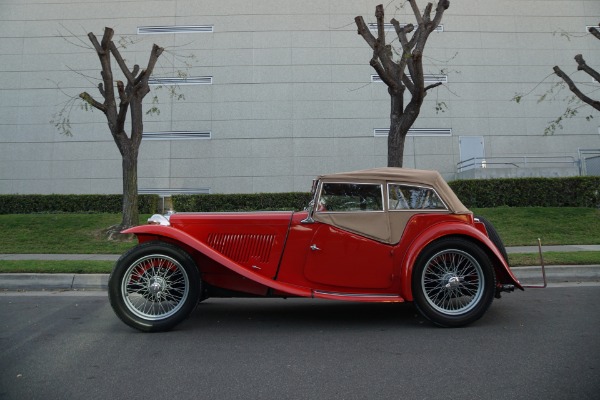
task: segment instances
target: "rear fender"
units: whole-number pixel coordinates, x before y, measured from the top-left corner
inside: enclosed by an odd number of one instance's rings
[[[413,301],[412,286],[412,272],[418,258],[421,253],[428,245],[436,240],[444,237],[455,236],[466,238],[472,241],[475,246],[480,246],[489,256],[495,270],[498,281],[505,284],[513,284],[518,288],[522,290],[524,289],[516,277],[512,272],[498,249],[486,235],[473,226],[468,224],[455,222],[445,222],[433,225],[421,233],[409,246],[402,261],[401,282],[401,295],[406,299]]]
[[[190,248],[203,254],[217,263],[242,276],[253,281],[276,290],[287,293],[291,295],[305,297],[311,297],[313,292],[309,289],[279,282],[273,280],[251,271],[220,253],[188,234],[170,226],[152,225],[143,225],[130,228],[121,233],[128,234],[135,234],[140,242],[151,240],[166,240],[182,247]]]

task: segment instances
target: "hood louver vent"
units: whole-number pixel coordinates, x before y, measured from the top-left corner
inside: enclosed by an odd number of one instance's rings
[[[267,263],[269,260],[270,252],[275,240],[275,235],[247,234],[239,234],[213,233],[208,236],[208,245],[226,256],[239,263],[258,262]]]

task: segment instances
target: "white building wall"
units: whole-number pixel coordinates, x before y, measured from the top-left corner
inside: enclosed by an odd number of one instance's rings
[[[211,139],[142,142],[138,185],[143,189],[209,189],[214,193],[308,190],[312,178],[318,174],[386,165],[386,137],[373,137],[373,129],[389,127],[389,99],[384,83],[371,83],[370,48],[356,32],[354,17],[359,14],[372,23],[376,2],[361,0],[291,0],[151,1],[19,0],[2,0],[0,8],[0,193],[118,193],[121,189],[120,156],[100,111],[86,112],[74,107],[70,113],[73,137],[62,136],[50,122],[69,97],[86,90],[98,98],[99,62],[85,34],[90,30],[101,38],[104,26],[114,27],[117,38],[124,35],[132,41],[122,52],[129,63],[145,64],[153,42],[166,48],[154,75],[170,78],[185,67],[183,55],[193,55],[189,76],[213,76],[213,85],[180,86],[186,100],[171,101],[165,89],[152,91],[160,97],[160,114],[146,117],[145,131],[211,131]],[[426,49],[426,73],[446,72],[449,83],[430,91],[415,128],[452,128],[451,137],[407,137],[404,166],[439,170],[447,179],[455,178],[460,136],[484,136],[486,157],[547,155],[577,157],[578,148],[600,148],[599,119],[587,120],[591,107],[564,123],[564,129],[544,137],[544,127],[565,110],[565,90],[554,100],[537,104],[537,97],[558,81],[551,69],[556,64],[569,73],[575,72],[574,54],[582,53],[589,65],[600,66],[600,42],[585,32],[585,26],[600,23],[600,2],[593,0],[539,1],[535,0],[482,2],[453,0],[442,21],[445,31],[432,34]],[[153,25],[213,25],[214,33],[137,35],[137,27]],[[393,2],[387,6],[386,17],[413,23],[412,10]],[[580,72],[572,76],[580,83],[593,84],[590,77]],[[520,104],[510,100],[517,94],[532,91]],[[442,101],[449,107],[441,114],[434,110],[437,101]]]

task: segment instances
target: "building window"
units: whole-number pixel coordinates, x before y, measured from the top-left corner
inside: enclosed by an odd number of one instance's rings
[[[368,23],[369,30],[373,31],[377,31],[378,30],[377,23]],[[387,24],[384,24],[384,28],[387,32],[388,31],[390,30],[395,31],[395,29],[393,25],[389,23],[385,23]],[[438,25],[434,30],[434,32],[443,32],[444,30],[444,26],[442,25]],[[409,24],[400,24],[401,28]],[[415,28],[416,30],[416,25]]]
[[[205,76],[203,77],[153,77],[148,80],[149,85],[211,85],[213,82],[213,76]]]
[[[165,131],[161,132],[144,132],[141,140],[188,140],[207,139],[211,139],[212,135],[211,131]]]
[[[136,29],[138,34],[159,34],[182,33],[210,33],[214,32],[214,25],[175,25],[173,26],[140,26]]]
[[[435,83],[439,82],[446,83],[448,82],[448,78],[447,75],[439,74],[424,74],[424,82]],[[372,74],[371,77],[371,82],[377,83],[379,82],[383,82],[381,78],[376,74]],[[409,78],[410,78],[410,74],[406,74]]]
[[[210,194],[210,188],[138,188],[138,194],[154,194],[158,195],[162,197],[168,197],[173,195],[184,194]]]
[[[408,132],[407,136],[417,137],[438,136],[452,136],[452,128],[410,128]],[[372,130],[375,137],[387,137],[389,134],[389,128],[376,128]]]

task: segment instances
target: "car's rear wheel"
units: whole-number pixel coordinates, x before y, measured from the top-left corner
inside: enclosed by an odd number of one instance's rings
[[[199,272],[194,262],[188,254],[176,246],[162,242],[148,242],[139,245],[127,252],[118,260],[109,278],[108,292],[111,305],[119,318],[128,325],[137,329],[148,332],[169,330],[186,318],[197,304],[201,287],[201,282]]]
[[[495,276],[493,268],[485,252],[472,242],[458,238],[448,238],[437,241],[426,247],[418,259],[413,270],[412,281],[412,288],[415,305],[423,315],[437,325],[448,327],[462,326],[473,322],[480,318],[490,306],[495,292]]]

